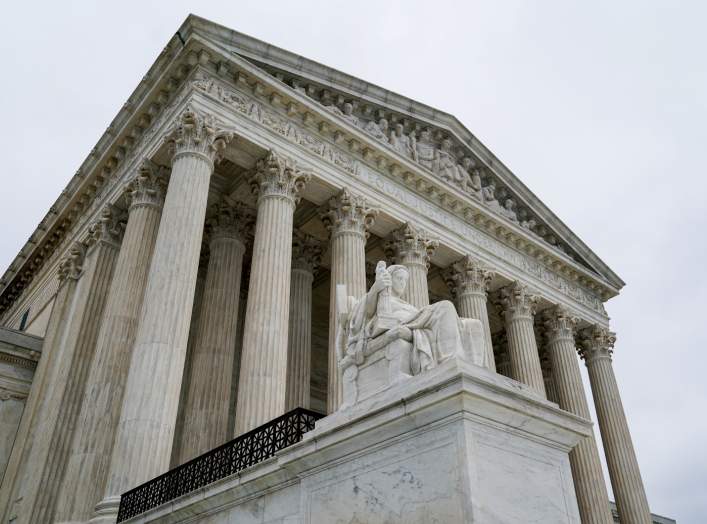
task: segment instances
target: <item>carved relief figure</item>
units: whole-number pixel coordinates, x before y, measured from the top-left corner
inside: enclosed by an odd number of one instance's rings
[[[397,123],[392,132],[389,139],[390,143],[394,149],[404,156],[411,158],[414,156],[415,142],[413,134],[409,136],[404,134],[404,127],[402,123]]]
[[[437,171],[441,178],[448,181],[460,182],[459,174],[456,163],[456,159],[452,153],[452,142],[449,138],[445,138],[442,142],[440,148],[437,153]]]
[[[344,119],[349,121],[351,123],[356,126],[361,127],[361,123],[358,117],[353,114],[353,106],[350,102],[343,103],[343,114],[341,115]]]
[[[515,211],[514,210],[515,206],[515,202],[511,199],[505,199],[504,206],[501,210],[501,214],[507,218],[515,222],[519,222]]]
[[[420,132],[420,136],[416,143],[415,149],[416,153],[414,159],[429,170],[436,171],[436,148],[431,136],[429,129],[424,129]]]
[[[489,207],[498,212],[501,212],[501,207],[495,195],[495,185],[492,180],[488,185],[482,188],[482,194],[483,200]]]
[[[364,128],[364,130],[375,138],[383,142],[388,142],[388,123],[385,118],[381,118],[377,123],[373,120],[369,121]]]
[[[396,362],[403,375],[416,375],[432,368],[452,357],[456,356],[478,365],[486,365],[483,344],[479,343],[480,321],[470,319],[460,319],[453,304],[445,300],[418,309],[403,300],[409,277],[408,269],[402,265],[387,266],[382,260],[376,267],[375,281],[368,292],[358,300],[353,297],[337,297],[339,312],[339,327],[337,339],[337,353],[342,371],[349,366],[363,363],[366,357],[385,347],[387,354],[394,353]],[[342,293],[340,287],[336,294]]]

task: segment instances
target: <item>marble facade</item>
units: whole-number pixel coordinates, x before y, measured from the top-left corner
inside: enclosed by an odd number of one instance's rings
[[[191,15],[148,73],[0,281],[0,324],[12,328],[28,325],[44,339],[42,354],[12,447],[0,490],[1,522],[115,522],[120,494],[297,406],[327,406],[328,416],[299,444],[247,472],[136,520],[230,522],[256,512],[262,522],[380,521],[513,522],[530,521],[611,523],[612,517],[578,368],[580,355],[588,368],[618,512],[623,522],[648,523],[651,518],[611,362],[615,340],[603,304],[625,284],[466,129],[449,115]],[[465,317],[474,351],[449,351],[431,367],[406,361],[408,349],[380,349],[353,366],[340,366],[344,353],[336,351],[342,311],[367,292],[367,265],[383,260],[406,267],[407,289],[399,298],[415,309]],[[395,493],[394,505],[375,511],[364,484],[383,496]]]

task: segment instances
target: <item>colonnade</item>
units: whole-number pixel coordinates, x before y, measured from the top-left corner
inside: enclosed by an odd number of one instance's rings
[[[146,161],[128,188],[128,217],[120,217],[109,207],[96,227],[92,245],[72,251],[74,272],[67,269],[57,299],[64,324],[53,318],[45,343],[68,361],[53,361],[54,369],[38,370],[41,391],[32,421],[22,421],[28,441],[15,460],[17,464],[13,493],[23,493],[18,522],[89,522],[115,522],[120,494],[170,469],[183,379],[188,382],[181,395],[183,416],[179,455],[181,462],[222,444],[226,435],[244,433],[295,407],[308,405],[311,358],[312,282],[326,245],[294,227],[294,210],[311,175],[273,150],[257,163],[248,180],[257,198],[256,210],[224,199],[207,211],[209,184],[215,165],[232,136],[218,128],[212,119],[188,109],[180,116],[172,136],[172,166],[168,186],[164,169]],[[486,367],[527,385],[537,397],[547,397],[546,377],[551,370],[553,398],[561,408],[588,420],[589,410],[581,380],[577,348],[587,365],[617,506],[623,523],[650,522],[649,511],[611,363],[614,335],[596,324],[577,331],[578,318],[559,305],[538,312],[539,296],[523,282],[511,282],[489,293],[495,272],[467,254],[443,271],[461,316],[481,320],[485,336]],[[366,291],[366,240],[379,212],[364,198],[344,188],[320,209],[320,217],[329,231],[330,285],[346,284],[349,295],[360,296]],[[410,269],[407,301],[418,307],[429,304],[428,268],[439,242],[414,223],[406,223],[391,232],[384,247],[389,257]],[[589,437],[572,451],[569,457],[583,523],[612,523],[596,441]],[[330,312],[328,411],[335,411],[342,400],[333,345],[337,302],[331,297]],[[198,312],[194,307],[203,230],[207,229],[209,253]],[[245,253],[252,241],[251,271],[243,314],[240,292]],[[496,307],[504,324],[503,333],[492,336],[488,313]],[[543,373],[536,331],[539,325],[549,365]],[[228,428],[231,392],[237,390],[234,428]],[[244,315],[242,341],[237,332],[239,314]],[[21,478],[41,479],[30,487]],[[192,347],[189,365],[185,366],[188,344]],[[234,377],[234,359],[241,365]]]

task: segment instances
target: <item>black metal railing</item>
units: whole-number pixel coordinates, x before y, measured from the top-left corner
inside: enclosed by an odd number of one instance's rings
[[[316,421],[325,415],[302,408],[297,408],[220,446],[125,493],[121,497],[117,521],[121,522],[176,498],[270,458],[277,452],[301,440],[304,434],[314,428]]]

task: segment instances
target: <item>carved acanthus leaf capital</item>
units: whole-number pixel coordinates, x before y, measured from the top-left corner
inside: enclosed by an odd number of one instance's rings
[[[81,242],[75,242],[69,250],[69,252],[60,262],[58,270],[58,276],[60,283],[62,283],[69,279],[77,280],[81,276],[83,268],[86,252],[86,245]]]
[[[570,339],[574,341],[574,338],[579,320],[579,318],[575,315],[566,307],[559,305],[550,308],[544,311],[542,317],[542,325],[549,344],[560,339]]]
[[[494,298],[494,302],[509,321],[510,320],[521,317],[527,317],[531,318],[535,313],[539,297],[526,285],[516,281],[511,284],[501,288]]]
[[[372,226],[379,211],[379,210],[368,206],[366,199],[362,196],[350,193],[349,188],[344,188],[339,194],[331,198],[327,206],[321,210],[320,215],[322,220],[332,236],[336,235],[343,232],[352,232],[362,234],[368,237],[368,229]]]
[[[166,139],[173,155],[173,160],[181,154],[199,154],[213,163],[218,163],[221,159],[227,144],[233,137],[233,133],[220,127],[213,115],[207,114],[201,114],[188,106],[177,118],[173,128],[169,133]]]
[[[145,159],[140,166],[137,173],[130,182],[127,188],[126,195],[129,202],[130,209],[142,206],[151,206],[159,208],[163,205],[167,184],[168,169],[163,166],[160,166],[148,159]]]
[[[253,227],[255,223],[255,210],[240,202],[235,202],[231,203],[223,199],[211,206],[206,223],[210,236],[211,241],[224,238],[233,238],[238,240],[245,244],[249,241],[253,233]]]
[[[270,149],[265,158],[258,160],[255,169],[250,177],[250,183],[253,193],[260,199],[266,197],[277,197],[289,199],[294,206],[299,200],[299,194],[311,177],[310,173],[306,173],[299,169],[293,160]]]
[[[108,245],[115,248],[119,248],[121,242],[125,224],[124,221],[124,213],[114,206],[108,203],[101,211],[100,217],[89,227],[89,235],[86,241],[86,244],[89,250],[100,244]]]
[[[453,263],[450,267],[445,270],[443,274],[445,281],[452,292],[456,296],[460,296],[471,293],[482,294],[486,294],[489,285],[495,273],[482,265],[479,261],[468,255]]]
[[[588,364],[597,359],[606,358],[611,359],[616,338],[616,334],[601,325],[596,324],[579,331],[580,342],[579,353],[581,357]]]
[[[429,266],[430,258],[439,244],[438,240],[431,238],[425,231],[414,226],[410,223],[405,223],[403,226],[393,231],[385,245],[385,249],[387,256],[393,258],[397,264],[417,264],[424,265],[427,269]]]
[[[312,236],[305,233],[298,229],[293,230],[292,247],[292,269],[299,269],[313,273],[318,267],[321,261],[322,253],[322,247],[321,242]]]

